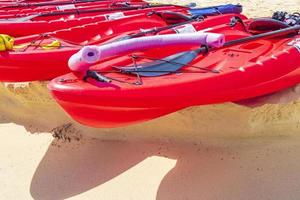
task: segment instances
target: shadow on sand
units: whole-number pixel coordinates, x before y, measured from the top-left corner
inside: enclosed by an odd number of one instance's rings
[[[110,180],[142,161],[149,155],[142,151],[142,147],[134,144],[123,142],[113,142],[96,140],[92,140],[87,143],[76,142],[72,142],[68,144],[55,141],[50,145],[47,152],[41,161],[32,179],[31,188],[30,187],[31,194],[34,199],[63,199],[74,196],[89,190]]]
[[[54,141],[40,163],[32,179],[30,191],[33,199],[64,199],[78,195],[103,184],[117,177],[133,167],[138,165],[150,156],[160,156],[176,160],[176,166],[167,173],[158,183],[156,196],[156,200],[175,199],[241,199],[256,199],[260,197],[264,199],[279,197],[278,199],[290,199],[300,194],[298,188],[300,181],[300,176],[298,172],[300,165],[297,159],[294,159],[295,155],[300,153],[298,142],[286,146],[283,138],[276,140],[254,141],[238,141],[226,143],[217,146],[198,143],[146,142],[124,142],[92,140],[88,142],[79,141],[63,144]],[[118,187],[113,192],[122,193]],[[144,174],[138,178],[142,179],[149,175]],[[138,185],[135,192],[144,187]],[[278,160],[285,160],[288,162],[278,162]]]

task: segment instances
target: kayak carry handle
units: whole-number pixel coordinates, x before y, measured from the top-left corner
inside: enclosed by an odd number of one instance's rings
[[[100,74],[95,71],[87,70],[86,74],[83,79],[86,82],[88,78],[91,78],[97,81],[101,82],[110,83],[112,80]]]

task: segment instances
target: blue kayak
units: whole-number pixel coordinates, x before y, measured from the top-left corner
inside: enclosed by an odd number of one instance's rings
[[[238,5],[231,4],[227,4],[225,5],[221,5],[209,7],[199,8],[191,8],[189,11],[191,15],[195,15],[210,16],[222,14],[229,14],[231,13],[236,14],[240,14],[243,10],[243,9],[242,5],[236,4]]]

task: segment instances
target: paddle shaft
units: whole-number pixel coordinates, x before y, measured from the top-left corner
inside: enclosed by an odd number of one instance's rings
[[[243,43],[253,41],[260,39],[264,39],[277,37],[286,35],[290,33],[292,33],[298,30],[300,30],[300,25],[296,25],[298,26],[294,26],[278,30],[260,34],[247,37],[235,40],[230,41],[225,43],[221,48],[226,47],[227,47]],[[194,50],[198,53],[204,53],[211,50],[215,50],[215,48],[212,48],[202,47],[196,50]]]
[[[144,36],[148,34],[155,34],[165,30],[167,30],[180,26],[184,25],[189,24],[195,21],[197,21],[200,19],[196,18],[198,19],[193,19],[183,22],[174,24],[161,27],[157,28],[149,29],[151,30],[142,31],[138,33],[130,35],[123,37],[126,39],[130,39],[138,37]]]
[[[234,45],[251,41],[261,39],[265,39],[277,37],[286,35],[290,33],[292,33],[298,30],[300,30],[300,25],[296,25],[298,26],[294,26],[278,30],[269,32],[256,35],[248,37],[235,40],[227,42],[224,45],[224,47],[230,46]]]

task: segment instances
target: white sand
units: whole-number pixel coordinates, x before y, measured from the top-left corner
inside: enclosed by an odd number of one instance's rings
[[[68,117],[49,96],[44,83],[35,82],[23,85],[8,85],[0,84],[0,199],[62,199],[66,198],[77,199],[157,199],[161,200],[174,199],[299,199],[300,169],[300,101],[297,101],[299,95],[297,87],[247,103],[248,107],[229,103],[225,104],[190,108],[147,123],[126,128],[101,130],[81,126]],[[277,10],[297,11],[300,1],[291,1],[275,0],[271,1],[245,0],[239,2],[245,6],[245,12],[253,16],[266,16]],[[207,1],[200,1],[199,5],[204,6],[238,1]],[[94,139],[87,136],[98,137]]]

